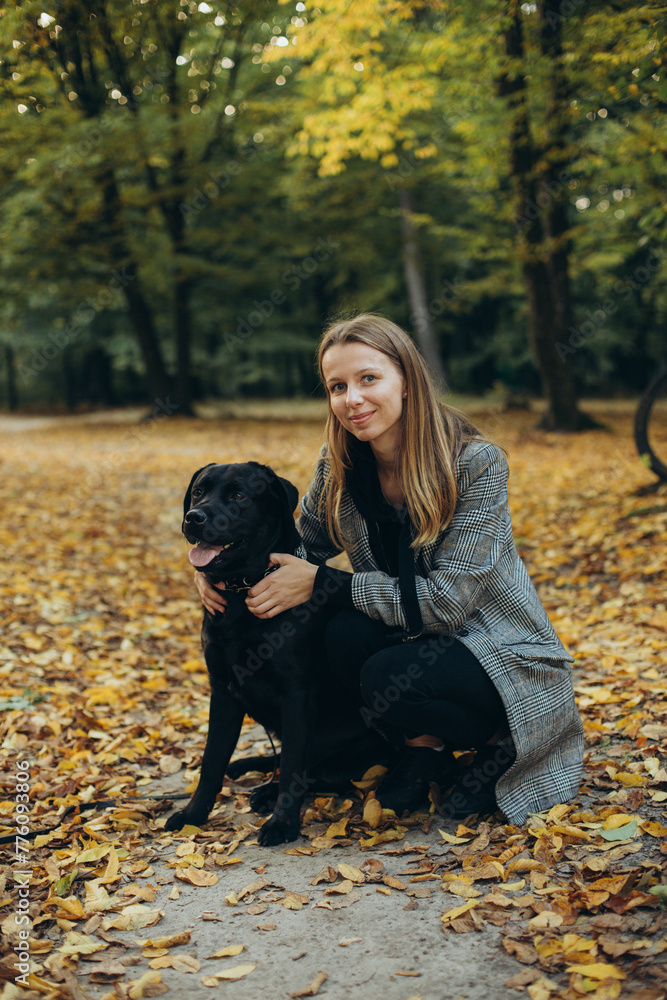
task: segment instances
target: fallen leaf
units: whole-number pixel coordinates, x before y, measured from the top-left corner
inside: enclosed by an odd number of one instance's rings
[[[599,963],[592,963],[583,965],[577,964],[567,966],[567,971],[580,973],[590,979],[602,980],[609,979],[617,979],[621,980],[626,978],[626,974],[621,969],[614,965]]]
[[[244,945],[240,944],[241,945],[231,945],[224,947],[208,957],[212,959],[235,956],[241,953],[244,949]]]
[[[209,978],[213,978],[217,980],[235,981],[243,978],[249,974],[256,968],[256,964],[246,964],[237,966],[214,973],[211,974]]]
[[[290,998],[297,998],[311,996],[315,996],[328,977],[325,973],[319,971],[316,977],[310,985],[300,990],[298,990],[290,994]]]
[[[201,964],[196,958],[187,954],[174,954],[153,958],[149,963],[149,968],[156,969],[172,968],[179,972],[192,973],[199,971]]]
[[[218,883],[219,877],[215,872],[202,871],[190,866],[183,868],[177,868],[174,872],[175,877],[190,884],[200,887],[212,886]]]
[[[130,1000],[142,1000],[142,998],[154,997],[168,991],[168,986],[162,982],[161,972],[147,972],[136,980],[130,980],[128,994]]]

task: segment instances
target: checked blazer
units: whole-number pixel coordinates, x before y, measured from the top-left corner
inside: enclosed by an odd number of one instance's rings
[[[414,550],[416,586],[425,636],[450,636],[462,642],[477,658],[498,690],[504,705],[517,756],[515,763],[496,783],[497,802],[510,821],[522,824],[530,813],[538,812],[576,796],[582,771],[583,727],[575,704],[570,665],[572,660],[557,636],[514,545],[507,493],[508,467],[503,451],[488,441],[473,440],[462,451],[457,464],[458,498],[453,519],[433,543]],[[341,529],[352,568],[352,600],[356,609],[390,626],[408,629],[398,579],[379,570],[373,554],[367,525],[348,492],[344,493],[341,506]],[[301,502],[297,526],[311,562],[322,563],[340,552],[327,533],[326,520],[317,513],[329,466],[326,444],[322,449],[311,486]]]

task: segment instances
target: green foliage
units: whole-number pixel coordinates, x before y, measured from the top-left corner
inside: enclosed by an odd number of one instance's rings
[[[507,104],[496,93],[499,74],[528,74],[534,137],[542,156],[549,158],[547,74],[530,7],[523,8],[526,65],[509,65],[503,54],[504,3],[486,0],[468,7],[408,0],[322,0],[318,7],[253,0],[241,5],[171,0],[21,0],[0,10],[0,123],[5,139],[0,150],[0,343],[13,346],[21,405],[124,402],[145,396],[149,361],[144,335],[148,322],[168,377],[183,390],[183,366],[194,397],[312,393],[317,390],[311,356],[324,321],[338,312],[372,308],[413,326],[403,272],[398,190],[407,186],[413,193],[429,311],[449,380],[459,391],[485,391],[501,380],[511,389],[536,391],[538,383],[527,340],[525,303],[512,220]],[[567,359],[586,393],[637,391],[664,348],[665,264],[660,252],[665,231],[664,19],[657,4],[568,4],[563,18],[564,70],[570,92],[569,145],[562,183],[567,199],[577,334],[592,322],[593,333],[580,336]]]

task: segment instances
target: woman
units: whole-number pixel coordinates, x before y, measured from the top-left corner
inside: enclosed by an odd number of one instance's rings
[[[308,554],[308,562],[280,552],[270,557],[280,567],[252,588],[246,604],[257,617],[268,618],[309,600],[318,589],[336,610],[325,635],[329,667],[358,701],[363,717],[401,750],[397,765],[384,777],[377,793],[382,805],[400,815],[425,803],[432,782],[451,790],[439,807],[445,816],[460,818],[500,807],[511,822],[523,823],[528,815],[576,795],[582,767],[583,729],[574,701],[569,656],[556,635],[514,546],[507,500],[507,464],[503,452],[485,439],[461,414],[441,404],[421,357],[407,334],[385,318],[366,313],[328,327],[321,341],[318,360],[329,403],[326,437],[311,487],[302,501],[297,525]],[[224,611],[224,598],[197,573],[198,590],[208,611]],[[345,549],[354,572],[348,573],[325,566],[325,561]],[[472,766],[459,771],[452,750],[476,750]]]

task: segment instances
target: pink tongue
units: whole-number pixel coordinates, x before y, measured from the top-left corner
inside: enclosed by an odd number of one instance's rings
[[[222,550],[223,546],[212,546],[199,544],[189,550],[189,560],[194,567],[203,567],[209,564]]]

